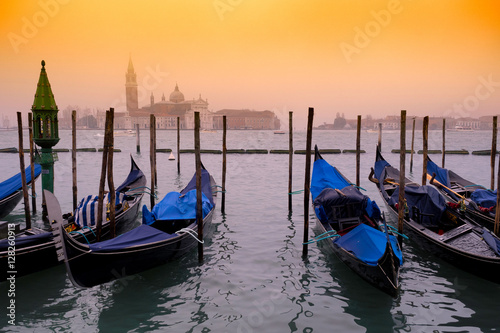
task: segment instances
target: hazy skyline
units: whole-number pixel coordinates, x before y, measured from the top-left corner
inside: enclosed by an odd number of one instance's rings
[[[496,0],[429,1],[425,0],[354,1],[242,0],[144,1],[41,0],[2,3],[0,58],[3,77],[0,96],[3,103],[0,113],[13,118],[16,111],[28,112],[32,104],[43,58],[59,110],[71,105],[103,109],[115,107],[116,111],[124,111],[125,75],[130,55],[138,78],[140,106],[149,105],[151,91],[157,101],[171,93],[177,83],[187,99],[201,96],[208,99],[209,109],[240,108],[274,111],[286,126],[289,111],[293,111],[297,128],[305,127],[308,107],[315,107],[315,127],[325,122],[332,123],[337,112],[344,113],[346,117],[396,115],[403,109],[415,116],[473,117],[500,114],[500,3]]]

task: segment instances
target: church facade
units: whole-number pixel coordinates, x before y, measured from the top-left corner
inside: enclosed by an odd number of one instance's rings
[[[145,129],[150,127],[150,114],[156,115],[156,129],[176,129],[178,118],[179,120],[181,129],[194,129],[194,112],[200,112],[200,128],[209,130],[213,128],[213,113],[208,110],[208,100],[202,98],[200,94],[198,99],[185,100],[184,94],[180,90],[177,84],[167,100],[164,93],[159,101],[155,102],[155,98],[153,92],[151,92],[150,101],[150,105],[139,107],[138,102],[138,93],[137,76],[130,58],[127,71],[125,75],[126,109],[126,113],[115,113],[115,128],[132,129],[138,124],[141,129]]]
[[[148,129],[150,125],[150,114],[156,115],[156,129],[177,129],[177,120],[181,129],[194,129],[194,112],[200,112],[200,127],[204,130],[222,129],[222,117],[227,116],[227,129],[280,129],[280,121],[272,111],[259,111],[227,109],[211,112],[208,108],[208,99],[203,99],[200,94],[197,99],[186,100],[177,83],[167,99],[164,93],[160,100],[156,102],[153,92],[151,92],[149,105],[139,107],[137,76],[130,58],[125,78],[126,112],[115,112],[114,129],[134,129],[138,124],[140,129]],[[105,112],[98,112],[97,116],[98,128],[105,128]]]

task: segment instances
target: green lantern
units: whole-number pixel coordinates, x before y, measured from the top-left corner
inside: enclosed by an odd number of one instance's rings
[[[58,120],[57,115],[58,111],[45,68],[45,61],[41,60],[42,67],[33,104],[31,109],[33,114],[33,139],[36,144],[41,147],[41,159],[40,163],[42,167],[42,188],[54,192],[54,174],[53,170],[54,160],[52,149],[59,141],[58,130]]]

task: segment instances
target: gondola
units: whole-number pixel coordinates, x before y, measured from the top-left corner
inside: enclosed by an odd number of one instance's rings
[[[14,231],[10,231],[7,238],[0,240],[0,267],[11,267],[9,260],[13,260],[11,255],[12,248],[15,247],[14,256],[15,262],[11,269],[4,269],[0,270],[0,282],[6,280],[10,273],[8,272],[15,272],[15,276],[18,277],[32,273],[57,265],[59,262],[56,255],[55,245],[52,232],[34,227],[23,231],[14,235]],[[116,206],[115,223],[117,232],[122,228],[128,228],[136,221],[138,214],[146,183],[145,176],[131,156],[131,169],[126,179],[117,189],[117,197],[123,199]],[[63,219],[64,228],[70,232],[71,238],[87,242],[94,242],[96,239],[96,226],[90,223],[86,225],[78,225],[74,218],[77,214],[82,214],[81,209],[77,209],[73,215],[69,214],[65,215],[66,219]],[[109,235],[109,220],[107,219],[102,224],[102,230],[101,234],[104,239]],[[91,212],[89,205],[86,212]],[[102,216],[106,217],[106,213]],[[80,220],[82,224],[84,220]]]
[[[473,182],[463,178],[451,170],[439,167],[429,158],[427,158],[427,177],[430,183],[434,185],[446,198],[449,201],[459,205],[462,210],[472,219],[490,230],[493,230],[495,219],[495,212],[497,195],[497,191],[493,191]]]
[[[204,241],[197,238],[196,208],[196,174],[186,187],[180,192],[170,192],[150,211],[144,205],[143,210],[143,223],[138,227],[116,238],[91,244],[80,242],[69,236],[59,222],[59,216],[57,199],[49,193],[46,195],[51,197],[51,205],[55,212],[51,215],[48,203],[49,219],[56,221],[59,227],[53,227],[56,239],[62,246],[60,256],[65,262],[68,274],[73,284],[78,287],[87,288],[139,273],[187,254],[197,243]],[[216,183],[206,170],[202,170],[202,188],[203,228],[205,236],[209,229],[215,207],[213,187]]]
[[[5,217],[16,207],[23,197],[22,183],[21,172],[0,183],[0,219]],[[26,182],[28,186],[31,184],[31,166],[28,166],[25,170]],[[41,166],[38,164],[34,164],[34,169],[35,181],[41,173]]]
[[[405,178],[405,201],[404,232],[421,248],[466,271],[494,282],[500,283],[500,239],[485,228],[471,220],[456,207],[447,203],[444,198],[435,187],[428,185],[419,185]],[[390,213],[396,220],[398,216],[399,180],[399,170],[391,166],[382,156],[378,147],[377,148],[375,164],[368,178],[375,183]]]
[[[311,192],[315,211],[318,234],[313,240],[315,241],[323,239],[336,256],[355,272],[371,284],[392,296],[397,296],[399,285],[399,269],[403,262],[402,253],[397,240],[388,230],[379,208],[375,202],[363,194],[342,175],[338,169],[332,166],[322,158],[316,145],[315,147],[315,158],[311,183]]]

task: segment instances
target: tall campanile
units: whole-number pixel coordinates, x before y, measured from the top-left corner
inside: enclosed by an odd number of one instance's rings
[[[132,62],[131,57],[129,59],[128,69],[126,73],[126,85],[125,83],[126,91],[126,104],[127,112],[134,111],[138,110],[138,90],[137,79]]]

